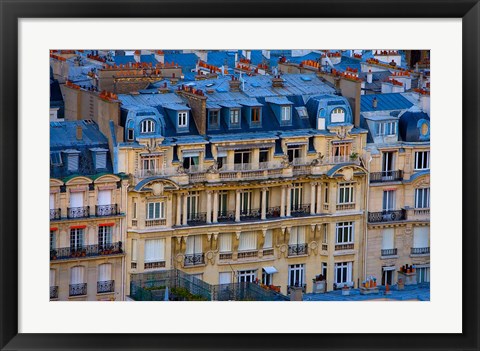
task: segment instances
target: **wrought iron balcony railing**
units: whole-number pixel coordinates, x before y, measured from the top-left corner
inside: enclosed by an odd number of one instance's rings
[[[54,299],[58,298],[58,286],[50,286],[50,299]]]
[[[86,295],[87,293],[87,283],[83,283],[79,284],[70,284],[69,287],[69,296],[77,296]]]
[[[198,253],[200,254],[186,254],[185,257],[184,262],[184,266],[190,266],[201,265],[205,263],[204,258],[204,254],[202,253]]]
[[[90,206],[85,206],[83,207],[68,207],[67,210],[67,217],[68,219],[77,218],[86,218],[90,217]]]
[[[403,178],[403,170],[397,170],[393,171],[389,171],[375,172],[370,173],[370,183],[388,182],[395,181],[401,181]]]
[[[270,207],[266,209],[266,217],[269,218],[273,218],[280,217],[280,206],[275,206],[277,207]]]
[[[378,212],[368,212],[368,221],[371,223],[395,221],[405,220],[406,216],[405,215],[405,210],[401,209],[403,210],[389,210]]]
[[[50,220],[60,220],[61,218],[61,209],[59,208],[57,209],[50,209]]]
[[[217,212],[219,213],[218,214],[217,218],[219,222],[225,222],[232,221],[232,223],[235,219],[235,211],[233,210],[229,210],[223,211],[225,210],[221,210]]]
[[[423,254],[430,254],[430,247],[425,247],[421,248],[411,248],[411,254],[418,254],[416,255]]]
[[[291,209],[291,216],[296,217],[302,216],[305,215],[310,214],[310,204],[294,204]]]
[[[97,284],[97,293],[105,293],[114,292],[114,280],[109,280],[107,281],[98,281]]]
[[[187,221],[188,225],[194,225],[205,224],[206,222],[206,212],[198,212],[196,213],[188,213],[187,216]]]
[[[50,250],[50,260],[76,259],[81,258],[91,257],[103,255],[115,255],[123,253],[122,243],[120,240],[119,242],[102,244],[89,245],[73,247],[67,247],[54,249]]]
[[[116,204],[111,204],[107,205],[96,205],[95,208],[95,215],[98,216],[112,216],[117,215],[119,214],[118,205]]]
[[[261,209],[255,208],[256,209],[241,210],[240,213],[240,218],[244,220],[251,219],[256,219],[261,217]]]
[[[393,248],[391,249],[382,249],[381,252],[381,256],[393,256],[397,255],[397,248]]]
[[[306,243],[302,244],[293,244],[289,245],[288,250],[288,256],[295,256],[306,255],[308,252],[308,244]]]

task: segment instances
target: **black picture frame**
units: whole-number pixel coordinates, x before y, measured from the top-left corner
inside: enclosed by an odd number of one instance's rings
[[[264,350],[303,349],[380,350],[447,350],[479,350],[478,282],[479,278],[478,202],[479,98],[480,6],[477,0],[392,0],[301,0],[255,1],[255,11],[245,4],[253,4],[253,0],[179,0],[101,1],[41,0],[1,0],[1,51],[0,186],[1,231],[0,238],[1,259],[0,264],[0,346],[2,350],[97,350],[101,349],[120,350],[179,350],[184,349],[205,350],[209,349]],[[242,338],[231,334],[160,334],[18,334],[18,279],[16,270],[18,246],[17,240],[18,224],[18,113],[18,18],[53,18],[92,17],[98,18],[121,17],[254,17],[258,18],[287,17],[323,17],[327,18],[354,17],[387,18],[392,17],[415,18],[462,18],[463,70],[463,134],[462,156],[463,166],[463,188],[462,192],[463,216],[463,272],[463,334],[297,334],[293,337],[287,334],[244,334]],[[291,323],[302,323],[291,318]]]

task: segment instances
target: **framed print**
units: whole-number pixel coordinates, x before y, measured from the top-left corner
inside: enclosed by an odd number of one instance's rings
[[[303,2],[297,3],[192,1],[135,3],[125,2],[6,2],[2,4],[2,124],[1,347],[5,350],[42,349],[284,349],[477,349],[478,308],[477,214],[478,2],[422,1],[413,6],[398,2]]]

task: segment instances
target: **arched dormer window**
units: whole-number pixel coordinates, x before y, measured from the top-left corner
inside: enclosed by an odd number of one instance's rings
[[[334,109],[333,110],[331,114],[331,121],[332,123],[345,122],[345,110],[341,108],[338,107]]]
[[[141,123],[141,133],[153,133],[155,130],[155,123],[153,120],[149,119],[145,120],[144,119]]]

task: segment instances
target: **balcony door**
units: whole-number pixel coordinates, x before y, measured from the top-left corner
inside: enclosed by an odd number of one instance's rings
[[[80,250],[83,246],[84,236],[84,229],[82,228],[72,228],[70,232],[70,250],[72,251],[76,251]]]
[[[227,215],[228,205],[228,191],[223,190],[218,192],[220,193],[218,194],[219,198],[219,216],[225,216]]]
[[[395,210],[395,190],[385,190],[383,193],[383,211],[386,212],[392,211]]]
[[[189,192],[187,199],[187,219],[190,220],[194,220],[197,218],[199,209],[199,192],[195,191],[190,193]]]
[[[235,170],[247,170],[251,168],[250,163],[251,165],[251,151],[249,150],[243,150],[241,151],[235,151],[234,156],[234,164]]]
[[[334,161],[337,162],[345,162],[349,160],[350,151],[352,142],[333,142],[332,147],[332,156],[334,157]]]
[[[243,191],[241,194],[240,199],[240,203],[241,213],[245,215],[249,214],[251,210],[252,196],[252,192],[250,191]]]
[[[391,285],[393,284],[394,278],[393,280],[393,276],[395,269],[395,267],[394,266],[391,266],[387,267],[383,267],[382,281],[382,285],[385,286],[386,284]]]
[[[393,179],[393,173],[395,165],[394,164],[394,158],[395,160],[394,152],[384,152],[382,158],[382,177],[384,180]]]
[[[98,242],[99,250],[102,250],[107,249],[111,246],[112,242],[112,226],[99,226],[98,238]]]
[[[295,159],[298,159],[302,157],[302,147],[300,146],[291,146],[287,148],[287,150],[288,158],[289,162],[294,162]]]
[[[294,265],[289,265],[288,276],[289,274],[288,283],[289,286],[303,287],[305,278],[304,279],[305,272],[304,268],[304,264],[296,264]]]
[[[190,255],[201,254],[202,252],[202,236],[200,235],[192,235],[194,236],[189,236],[187,237],[186,248],[186,255]]]
[[[238,282],[254,282],[256,278],[256,270],[246,270],[244,271],[238,271],[238,276],[237,274],[238,280]]]
[[[301,207],[302,203],[302,197],[303,193],[302,188],[302,184],[294,184],[291,189],[291,209],[295,211],[296,210],[297,210]]]

